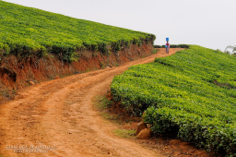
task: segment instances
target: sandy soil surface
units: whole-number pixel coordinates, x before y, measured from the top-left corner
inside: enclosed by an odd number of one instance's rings
[[[116,124],[108,123],[105,119],[101,117],[99,113],[93,109],[93,105],[92,98],[97,95],[105,94],[109,89],[112,80],[114,76],[123,73],[129,66],[151,62],[157,57],[162,57],[173,54],[180,48],[170,49],[170,54],[165,54],[165,49],[160,49],[159,53],[138,60],[126,63],[118,67],[108,68],[50,81],[37,84],[21,90],[13,101],[0,105],[0,155],[12,157],[17,156],[43,156],[80,157],[85,157],[89,156],[94,157],[116,156],[129,157],[133,156],[140,157],[164,156],[164,155],[153,152],[137,143],[136,142],[120,138],[114,135],[111,131],[117,128]],[[34,151],[30,153],[26,151]]]

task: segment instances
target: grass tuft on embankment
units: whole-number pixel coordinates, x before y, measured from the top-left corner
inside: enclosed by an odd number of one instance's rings
[[[69,62],[78,58],[74,52],[82,49],[86,49],[94,51],[99,51],[104,53],[108,51],[118,52],[123,47],[127,47],[131,44],[135,44],[140,45],[146,43],[155,41],[155,36],[152,34],[129,30],[86,20],[78,19],[33,8],[18,5],[6,2],[0,0],[0,57],[10,54],[13,54],[19,57],[23,57],[29,55],[45,56],[49,53],[53,53],[59,55],[62,60]]]
[[[127,110],[136,115],[141,116],[145,110],[144,121],[152,125],[153,133],[174,134],[179,138],[185,141],[193,142],[197,147],[204,148],[209,151],[213,151],[224,156],[233,156],[235,139],[233,134],[235,127],[235,118],[236,112],[235,108],[236,68],[236,59],[232,56],[218,51],[205,48],[198,46],[190,46],[189,49],[182,50],[171,56],[163,58],[156,58],[154,63],[133,66],[122,74],[115,77],[111,85],[111,91],[115,101],[121,101],[124,107]]]

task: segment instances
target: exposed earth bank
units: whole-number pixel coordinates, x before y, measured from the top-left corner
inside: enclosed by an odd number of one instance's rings
[[[15,91],[26,87],[35,83],[39,83],[39,82],[53,79],[57,76],[63,77],[74,74],[79,74],[81,73],[104,68],[108,66],[111,67],[120,65],[126,62],[138,59],[144,57],[152,53],[153,47],[150,41],[149,44],[144,44],[140,46],[132,45],[128,48],[121,48],[121,50],[117,52],[109,52],[109,51],[105,54],[97,52],[86,50],[82,50],[77,53],[79,57],[78,62],[74,61],[71,63],[66,63],[59,60],[59,56],[54,55],[50,53],[47,57],[41,58],[36,57],[38,56],[26,56],[22,58],[17,57],[13,55],[7,57],[1,58],[0,63],[0,104],[13,99],[15,95]]]

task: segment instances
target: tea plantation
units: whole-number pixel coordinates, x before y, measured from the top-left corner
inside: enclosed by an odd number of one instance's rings
[[[185,141],[193,142],[196,146],[212,152],[216,152],[224,156],[232,156],[235,149],[235,139],[234,135],[235,129],[235,118],[236,112],[235,107],[236,103],[235,99],[236,95],[235,89],[236,85],[236,58],[221,52],[193,45],[186,49],[178,52],[174,55],[163,58],[156,58],[154,63],[134,66],[130,67],[127,71],[122,74],[115,77],[112,82],[111,89],[115,101],[121,101],[124,107],[128,111],[135,115],[141,116],[143,114],[144,121],[152,125],[152,131],[155,133],[172,134]]]
[[[0,57],[9,54],[13,54],[19,57],[23,57],[27,55],[31,55],[44,56],[48,53],[52,53],[62,55],[62,59],[65,61],[71,61],[76,54],[73,52],[83,49],[88,49],[94,51],[99,51],[104,53],[108,51],[118,52],[122,47],[127,47],[131,44],[135,44],[140,45],[145,43],[155,41],[155,35],[121,28],[120,28],[90,21],[79,19],[69,17],[37,9],[22,6],[5,2],[0,0]]]

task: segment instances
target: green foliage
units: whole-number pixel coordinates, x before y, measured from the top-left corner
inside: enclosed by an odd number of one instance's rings
[[[183,140],[195,143],[196,146],[200,148],[204,148],[208,151],[213,151],[224,156],[228,156],[233,155],[234,145],[234,140],[233,131],[234,127],[232,124],[222,123],[222,121],[217,118],[205,117],[200,114],[196,114],[188,112],[184,110],[180,110],[174,109],[167,107],[157,108],[153,107],[149,107],[145,112],[144,119],[145,122],[150,124],[154,127],[150,128],[156,133],[171,133],[175,132],[178,133],[178,137]]]
[[[189,48],[190,45],[186,44],[179,44],[178,47],[183,48]]]
[[[113,51],[116,52],[120,51],[121,50],[121,46],[119,45],[121,45],[120,41],[116,42],[115,42],[110,45],[113,47]]]
[[[72,54],[70,58],[71,62],[72,61],[78,62],[79,58],[79,55],[77,53],[73,52],[72,53]]]
[[[159,50],[160,49],[153,49],[152,52],[152,54],[156,54]]]
[[[108,108],[112,103],[112,102],[105,97],[103,96],[97,96],[96,98],[95,96],[95,101],[96,103],[95,104],[96,108],[100,110],[104,110]]]
[[[163,46],[159,45],[155,45],[152,47],[157,48],[161,48]]]
[[[113,131],[115,135],[120,137],[123,138],[130,138],[134,136],[136,131],[137,130],[130,130],[118,129]]]
[[[178,45],[170,44],[170,48],[189,48],[190,45],[186,44],[180,44]],[[165,45],[154,45],[154,48],[165,48]]]
[[[10,53],[20,57],[31,55],[45,56],[47,53],[62,54],[61,60],[72,62],[74,52],[85,48],[94,51],[100,51],[106,54],[110,45],[114,51],[119,51],[122,45],[129,46],[131,41],[138,44],[141,39],[144,39],[148,42],[154,42],[151,40],[155,40],[155,35],[106,25],[90,21],[79,19],[69,17],[32,8],[22,6],[2,1],[0,1],[0,9],[1,13],[0,18],[0,55],[7,55]]]
[[[178,48],[180,46],[178,45],[171,44],[170,47],[171,48]]]
[[[152,130],[155,132],[166,133],[170,132],[176,134],[180,138],[184,140],[194,142],[199,147],[205,148],[210,151],[215,151],[221,154],[227,155],[231,155],[233,151],[233,130],[235,123],[235,116],[236,112],[235,107],[235,86],[236,66],[235,57],[225,54],[221,52],[197,46],[190,46],[189,48],[178,52],[174,55],[163,58],[156,58],[154,63],[134,66],[130,67],[127,71],[122,74],[115,77],[112,82],[111,89],[115,101],[121,101],[125,109],[136,115],[141,116],[145,110],[144,120],[153,125]]]

